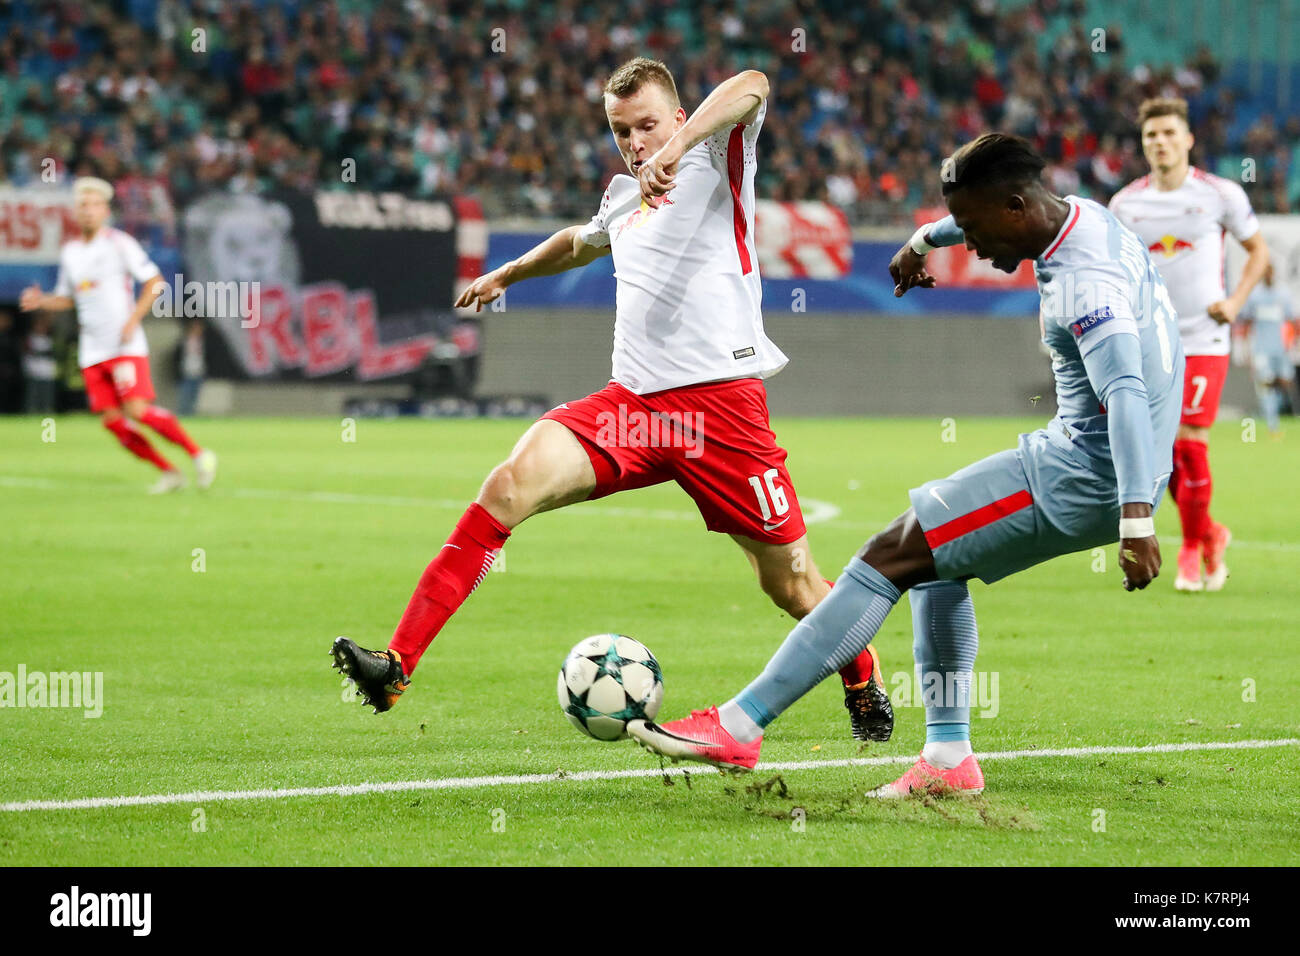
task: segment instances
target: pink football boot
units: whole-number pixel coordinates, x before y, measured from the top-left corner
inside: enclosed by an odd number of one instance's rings
[[[689,717],[670,722],[661,726],[649,721],[633,720],[627,726],[628,733],[645,748],[676,761],[683,759],[702,762],[725,768],[730,767],[752,769],[757,763],[762,741],[761,737],[750,743],[740,743],[722,727],[716,706],[704,710],[692,711]]]
[[[867,796],[885,799],[903,798],[913,793],[925,793],[936,794],[950,792],[978,795],[984,788],[984,779],[980,768],[973,754],[968,756],[955,768],[941,769],[931,765],[921,758],[897,780],[869,792]]]

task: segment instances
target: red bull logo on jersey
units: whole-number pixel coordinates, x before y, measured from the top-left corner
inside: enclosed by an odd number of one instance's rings
[[[619,236],[628,228],[637,228],[644,225],[649,216],[655,212],[659,207],[652,207],[642,198],[640,208],[629,217],[618,229]],[[661,200],[661,206],[667,206],[675,204],[671,198],[664,196]]]
[[[1193,243],[1176,237],[1171,234],[1167,234],[1148,246],[1148,251],[1153,254],[1159,253],[1166,258],[1171,258],[1184,250],[1190,250],[1195,248]]]
[[[99,283],[95,280],[90,278],[80,280],[76,285],[76,292],[85,292],[93,289],[97,287]]]

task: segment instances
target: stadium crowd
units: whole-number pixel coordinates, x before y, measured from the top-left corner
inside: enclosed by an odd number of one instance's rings
[[[348,2],[173,0],[17,0],[0,5],[0,185],[39,182],[49,156],[62,174],[99,174],[116,184],[119,225],[145,240],[167,242],[174,234],[177,208],[203,190],[308,189],[343,181],[346,159],[356,162],[356,182],[373,189],[477,194],[489,214],[586,218],[609,176],[621,169],[599,104],[604,77],[636,53],[656,56],[672,67],[688,111],[720,80],[744,67],[762,68],[773,82],[758,192],[779,199],[824,199],[845,208],[854,223],[904,223],[917,205],[937,200],[935,169],[956,145],[990,127],[1027,135],[1048,155],[1054,189],[1105,197],[1144,170],[1132,118],[1142,97],[1179,94],[1191,100],[1198,145],[1195,160],[1210,169],[1247,155],[1256,161],[1256,181],[1245,183],[1258,212],[1300,210],[1300,116],[1279,124],[1267,114],[1234,137],[1234,92],[1218,82],[1221,67],[1205,49],[1180,68],[1152,70],[1126,62],[1122,26],[1107,26],[1105,52],[1094,52],[1079,0],[1035,0],[1010,10],[992,0],[755,0],[686,5],[664,0],[588,5],[577,0]],[[1048,24],[1065,18],[1072,26],[1043,52],[1039,40]]]

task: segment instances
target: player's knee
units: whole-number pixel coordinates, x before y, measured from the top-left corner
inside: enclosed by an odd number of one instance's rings
[[[514,467],[510,460],[495,467],[485,481],[478,497],[478,503],[492,510],[512,511],[517,505],[519,498],[519,487]]]
[[[104,427],[109,429],[113,428],[115,424],[123,418],[122,412],[116,408],[105,409],[101,414],[101,422]]]
[[[867,563],[877,567],[884,563],[891,563],[899,557],[903,536],[901,522],[896,522],[872,536],[860,550],[857,556]]]
[[[858,558],[870,565],[902,591],[934,577],[934,565],[933,556],[924,536],[924,532],[914,511],[909,510],[885,529],[872,537],[857,554]]]
[[[478,502],[509,527],[513,527],[536,511],[538,504],[533,488],[532,473],[528,461],[513,457],[498,466],[490,473],[479,494]]]

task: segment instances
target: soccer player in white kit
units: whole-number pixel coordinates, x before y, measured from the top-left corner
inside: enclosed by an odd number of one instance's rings
[[[158,468],[162,474],[149,490],[156,495],[184,487],[185,477],[154,446],[135,423],[143,423],[168,440],[182,447],[193,458],[198,486],[210,487],[216,473],[216,454],[195,444],[172,412],[155,405],[143,321],[164,284],[159,270],[133,237],[108,225],[113,186],[100,178],[82,177],[74,183],[75,215],[82,235],[63,244],[55,291],[46,294],[36,285],[23,290],[19,306],[25,311],[76,309],[79,326],[79,358],[90,408],[128,451]],[[132,298],[134,282],[141,284],[140,296]]]
[[[1229,574],[1223,555],[1232,538],[1228,529],[1210,518],[1212,480],[1208,458],[1208,441],[1229,366],[1230,328],[1268,264],[1268,248],[1242,186],[1189,165],[1194,138],[1189,126],[1187,104],[1182,99],[1164,98],[1144,101],[1139,112],[1143,149],[1152,172],[1119,191],[1110,201],[1111,212],[1142,239],[1165,282],[1179,316],[1180,332],[1186,357],[1182,419],[1174,449],[1174,470],[1168,487],[1178,506],[1183,533],[1174,588],[1181,591],[1221,590]],[[1232,295],[1225,294],[1224,233],[1230,233],[1249,253]]]
[[[753,232],[756,142],[766,111],[768,83],[764,74],[750,70],[723,81],[687,119],[668,68],[656,61],[638,57],[616,70],[605,86],[604,105],[611,132],[631,175],[615,175],[591,221],[563,229],[518,259],[475,280],[456,305],[490,304],[513,282],[578,267],[612,253],[617,283],[612,379],[605,389],[561,404],[531,426],[504,463],[490,473],[480,492],[424,574],[386,651],[369,651],[340,636],[332,647],[336,666],[356,682],[359,694],[379,712],[393,707],[420,658],[444,624],[481,581],[514,528],[534,514],[619,492],[674,480],[694,499],[708,530],[729,534],[746,553],[763,589],[778,606],[797,619],[809,613],[830,589],[811,559],[805,526],[781,448],[770,430],[763,379],[779,372],[789,360],[762,330],[760,275]],[[840,667],[855,739],[888,739],[894,718],[869,647]]]

